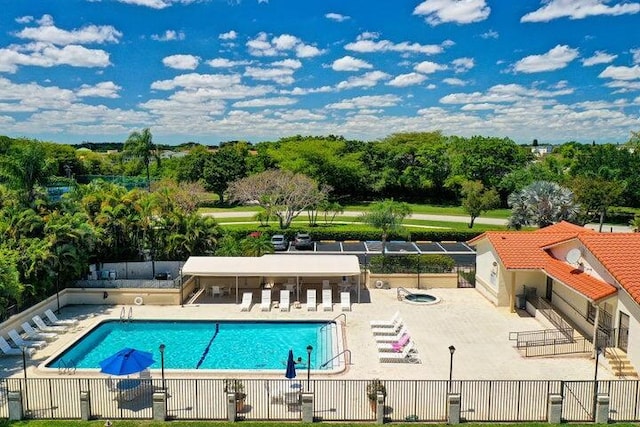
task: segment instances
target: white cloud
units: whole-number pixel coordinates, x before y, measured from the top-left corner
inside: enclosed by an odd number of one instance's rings
[[[180,31],[171,30],[167,30],[162,34],[155,34],[151,35],[151,39],[153,40],[160,41],[169,41],[184,40],[185,36],[184,32]]]
[[[498,85],[494,85],[485,92],[459,93],[452,93],[441,98],[440,102],[444,104],[455,104],[502,103],[509,104],[519,102],[525,102],[538,99],[547,100],[560,96],[572,94],[573,90],[569,88],[565,88],[553,90],[544,90],[536,88],[528,88],[524,86],[516,84],[502,84]]]
[[[295,104],[299,101],[295,98],[283,97],[276,97],[272,98],[258,98],[245,101],[241,101],[235,102],[232,106],[236,108],[248,108],[246,107],[257,108],[271,106],[286,106]]]
[[[609,54],[603,51],[596,51],[593,56],[588,58],[582,59],[582,64],[585,66],[591,66],[601,64],[605,64],[610,63],[616,59],[618,55]]]
[[[329,109],[351,109],[374,108],[392,107],[398,104],[401,100],[400,96],[392,95],[376,95],[372,96],[361,96],[343,100],[337,103],[333,103],[326,106]]]
[[[431,74],[442,70],[446,70],[448,66],[429,61],[424,61],[417,64],[414,68],[414,70],[423,74]]]
[[[460,73],[465,72],[471,69],[475,66],[475,62],[473,58],[464,57],[456,59],[452,61],[452,63],[455,73]]]
[[[524,58],[515,63],[513,71],[525,73],[532,73],[550,71],[556,70],[564,68],[572,61],[578,57],[578,50],[565,45],[557,45],[545,54],[537,55],[531,55]]]
[[[74,45],[68,45],[60,48],[50,44],[42,43],[31,43],[26,45],[20,46],[12,45],[8,48],[0,48],[0,71],[8,72],[12,73],[16,72],[19,66],[28,66],[51,67],[61,65],[67,65],[75,67],[84,67],[89,68],[110,66],[109,54],[102,50],[88,49],[82,46]]]
[[[356,42],[349,43],[343,47],[347,50],[363,53],[386,52],[416,53],[427,54],[437,54],[443,52],[443,45],[422,45],[418,43],[414,43],[406,42],[396,43],[386,40],[377,40],[377,33],[363,33],[358,37]]]
[[[118,91],[122,88],[109,80],[108,82],[101,82],[93,86],[85,84],[80,87],[77,91],[77,97],[91,97],[114,98],[119,98]]]
[[[439,24],[451,22],[461,24],[466,24],[485,20],[489,16],[491,9],[486,4],[485,0],[425,0],[414,9],[413,14],[423,16],[430,25],[434,26]]]
[[[298,69],[302,67],[302,62],[296,59],[286,59],[284,60],[274,62],[271,64],[272,66],[289,68],[294,69]]]
[[[206,74],[191,73],[187,74],[183,74],[169,80],[162,80],[153,82],[151,86],[152,89],[163,90],[172,90],[180,87],[192,89],[203,88],[223,88],[239,84],[241,81],[241,76],[237,74],[227,75],[229,74]]]
[[[373,87],[377,85],[381,80],[385,80],[391,77],[389,74],[379,71],[372,71],[359,76],[350,77],[347,81],[343,81],[337,84],[337,89],[341,90],[346,89],[350,89],[358,87],[364,88],[369,87]]]
[[[337,13],[327,13],[326,15],[325,13],[325,18],[332,20],[336,22],[343,22],[349,19],[350,19],[350,17]]]
[[[465,86],[467,83],[463,80],[456,78],[446,78],[442,80],[443,82],[449,85],[456,86]]]
[[[53,18],[49,15],[44,15],[37,23],[41,26],[25,28],[15,34],[16,37],[55,45],[86,44],[92,44],[96,43],[101,44],[109,42],[118,43],[123,34],[111,26],[103,26],[89,25],[76,30],[69,31],[58,28],[54,25]]]
[[[162,62],[166,66],[170,68],[182,70],[194,70],[199,65],[200,59],[199,57],[191,55],[179,55],[174,55],[163,58]]]
[[[220,34],[218,37],[221,40],[234,40],[236,39],[238,35],[236,31],[232,30],[228,31],[228,32]]]
[[[284,34],[271,38],[265,33],[261,32],[254,39],[250,40],[246,44],[250,54],[254,56],[272,56],[283,55],[291,51],[295,52],[297,57],[302,58],[314,57],[323,54],[324,51],[314,46],[306,44],[299,38],[288,34]]]
[[[609,66],[603,71],[602,71],[598,77],[603,78],[609,78],[617,80],[622,80],[626,81],[640,79],[640,65],[636,65],[632,67],[620,66]]]
[[[543,6],[535,11],[528,13],[521,18],[521,22],[547,22],[558,18],[583,19],[590,16],[634,14],[640,12],[640,3],[623,1],[610,6],[606,4],[610,0],[545,0]]]
[[[633,58],[633,63],[636,64],[640,63],[640,48],[636,48],[638,49],[630,49],[630,53],[632,54]]]
[[[190,4],[198,0],[116,0],[121,3],[129,4],[157,9],[163,9],[171,6],[174,4]]]
[[[236,66],[240,66],[249,65],[251,62],[242,60],[240,61],[234,61],[224,58],[215,58],[210,60],[206,61],[206,64],[214,68],[231,68]]]
[[[397,87],[405,87],[420,84],[428,78],[422,74],[418,73],[408,73],[406,74],[402,74],[395,77],[390,81],[386,85]]]
[[[480,37],[484,39],[498,39],[499,37],[499,33],[493,30],[489,30],[484,33],[480,34]]]
[[[350,56],[345,56],[341,58],[334,61],[331,66],[334,71],[357,71],[361,69],[370,69],[374,67],[367,62]]]
[[[250,67],[246,67],[244,76],[252,78],[255,80],[264,81],[272,81],[276,83],[285,85],[294,83],[293,75],[294,71],[292,68],[282,67],[270,68]]]
[[[302,58],[309,58],[321,55],[325,53],[325,50],[322,50],[312,45],[302,44],[298,44],[295,49],[297,57]]]

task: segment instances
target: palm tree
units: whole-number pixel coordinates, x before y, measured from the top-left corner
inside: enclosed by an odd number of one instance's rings
[[[579,212],[579,205],[575,203],[573,194],[569,189],[562,187],[556,183],[547,181],[536,181],[524,188],[519,192],[512,193],[508,198],[508,203],[512,208],[512,214],[509,220],[509,227],[519,229],[523,226],[530,225],[536,225],[539,227],[544,227],[563,220],[574,220]]]
[[[131,133],[125,142],[123,148],[125,155],[141,159],[145,167],[147,180],[147,188],[149,192],[151,191],[150,186],[150,162],[152,158],[155,158],[159,165],[159,158],[157,155],[157,151],[152,139],[152,135],[149,128],[145,128],[141,132],[135,131]]]
[[[384,255],[386,241],[390,233],[397,230],[402,227],[402,222],[407,216],[411,215],[411,208],[407,203],[401,202],[396,202],[390,199],[378,202],[372,204],[369,210],[360,217],[361,221],[381,230],[382,244],[382,250]]]
[[[45,186],[54,172],[55,165],[47,156],[45,151],[41,144],[32,141],[28,141],[23,144],[15,144],[9,155],[0,157],[0,180],[4,180],[11,186],[24,192],[25,198],[25,202],[29,204],[33,203],[36,197],[38,186]]]
[[[274,249],[267,234],[258,232],[254,232],[245,238],[240,242],[240,246],[242,250],[243,255],[246,256],[259,257],[267,253],[273,253]]]

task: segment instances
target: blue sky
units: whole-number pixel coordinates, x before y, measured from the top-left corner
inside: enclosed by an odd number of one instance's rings
[[[0,0],[0,134],[69,143],[88,141],[124,141],[131,131],[150,127],[156,143],[175,144],[190,141],[212,144],[228,140],[264,141],[292,135],[341,135],[351,139],[376,140],[396,132],[440,130],[447,135],[508,137],[518,142],[560,143],[567,141],[625,142],[640,125],[640,1],[630,0],[347,0]]]

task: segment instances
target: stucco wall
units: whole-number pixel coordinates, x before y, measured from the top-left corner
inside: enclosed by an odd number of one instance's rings
[[[625,291],[621,290],[618,294],[618,310],[616,313],[615,324],[616,330],[619,326],[619,313],[620,311],[629,315],[629,330],[627,356],[629,360],[633,365],[636,371],[640,371],[640,308],[638,305]]]
[[[426,289],[435,288],[457,288],[458,284],[458,277],[457,273],[449,273],[437,274],[421,273],[420,275],[414,274],[369,274],[368,288],[374,288],[376,281],[381,280],[388,283],[391,288],[403,287],[408,288]]]
[[[593,325],[586,320],[589,301],[583,296],[565,286],[554,281],[553,286],[552,304],[556,307],[569,319],[577,326],[578,330],[590,339],[593,337]]]

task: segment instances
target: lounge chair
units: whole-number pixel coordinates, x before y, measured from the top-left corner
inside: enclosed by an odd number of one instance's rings
[[[332,290],[330,289],[323,289],[322,292],[322,306],[324,311],[332,311],[333,309],[332,296]]]
[[[252,299],[253,293],[251,292],[244,292],[241,304],[241,311],[250,311],[252,304]]]
[[[403,324],[402,320],[399,320],[394,327],[376,327],[372,328],[372,333],[375,335],[397,335]]]
[[[38,340],[53,341],[58,338],[58,334],[50,332],[43,332],[35,330],[29,323],[25,322],[21,324],[21,326],[29,338],[33,340]]]
[[[375,327],[379,328],[386,327],[394,327],[399,320],[400,322],[400,315],[399,311],[396,311],[392,317],[388,320],[374,320],[370,321],[370,323],[371,327]]]
[[[306,305],[307,311],[315,311],[317,310],[316,291],[315,289],[307,289],[307,301]]]
[[[404,348],[410,341],[410,336],[408,333],[404,333],[400,339],[394,342],[377,342],[378,352],[401,352]]]
[[[260,305],[261,311],[270,311],[271,307],[271,291],[270,289],[266,289],[261,291],[261,303]]]
[[[351,311],[350,292],[341,292],[340,295],[340,302],[342,311]]]
[[[27,340],[23,339],[17,331],[14,329],[8,332],[9,336],[16,346],[21,347],[26,347],[35,348],[39,349],[45,347],[48,343],[45,341],[37,341]]]
[[[331,289],[330,282],[329,280],[322,280],[322,288],[323,290],[327,289]]]
[[[11,347],[4,337],[0,336],[0,349],[5,355],[12,356],[17,356],[22,355],[22,349],[18,348]],[[30,356],[35,352],[35,348],[25,348],[25,353]]]
[[[401,353],[388,353],[384,352],[378,354],[380,363],[394,363],[398,362],[411,363],[420,363],[420,360],[416,354],[416,349],[415,349],[413,341],[410,341],[404,348]]]
[[[289,311],[290,307],[290,292],[287,290],[281,290],[280,293],[280,304],[279,302],[280,311]]]
[[[69,329],[65,326],[53,326],[47,325],[44,321],[39,315],[34,315],[32,319],[38,329],[39,330],[45,332],[64,333]]]
[[[393,343],[397,342],[401,339],[404,334],[409,335],[408,328],[407,330],[406,326],[402,326],[398,333],[394,335],[375,335],[374,338],[378,343],[382,343],[384,342],[389,343]]]
[[[51,325],[60,326],[77,326],[79,322],[77,319],[59,319],[51,309],[47,309],[44,313]]]

